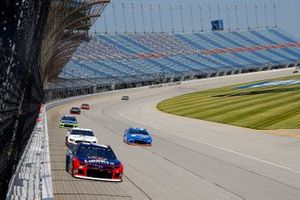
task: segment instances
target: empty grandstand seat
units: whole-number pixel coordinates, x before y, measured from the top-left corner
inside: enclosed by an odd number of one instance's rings
[[[69,62],[64,68],[59,77],[70,86],[73,84],[75,79],[80,79],[82,84],[101,83],[109,84],[117,82],[127,82],[153,78],[163,73],[168,76],[176,76],[182,74],[194,74],[224,72],[235,70],[254,69],[260,68],[264,66],[279,65],[283,65],[300,61],[300,51],[299,40],[288,34],[278,28],[267,29],[246,31],[234,31],[230,32],[224,31],[200,33],[184,33],[179,34],[157,33],[135,33],[111,35],[100,34],[95,36],[91,36],[90,40],[82,43]],[[96,80],[98,81],[82,81],[84,79]],[[55,87],[54,82],[51,86]]]

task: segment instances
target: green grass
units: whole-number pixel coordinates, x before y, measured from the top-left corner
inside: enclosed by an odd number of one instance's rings
[[[300,128],[300,85],[295,85],[277,86],[257,88],[237,89],[237,87],[244,85],[249,85],[247,84],[237,85],[229,87],[214,89],[187,94],[165,100],[159,103],[156,107],[161,111],[176,115],[199,119],[216,122],[257,129],[293,129]],[[300,75],[296,76],[288,77],[274,80],[279,80],[300,79]]]

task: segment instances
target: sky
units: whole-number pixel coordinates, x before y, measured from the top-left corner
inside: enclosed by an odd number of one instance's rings
[[[152,28],[156,32],[164,31],[165,32],[171,32],[172,28],[172,21],[175,32],[188,32],[204,30],[205,31],[210,31],[210,27],[209,7],[211,7],[211,20],[219,19],[218,8],[219,7],[220,18],[224,23],[224,28],[233,30],[237,28],[245,30],[249,27],[256,28],[258,23],[258,28],[270,27],[275,26],[275,21],[273,4],[276,3],[276,24],[288,33],[300,38],[300,14],[299,10],[300,6],[300,0],[263,0],[265,1],[256,0],[172,0],[112,0],[113,3],[109,4],[100,18],[96,22],[90,32],[108,32],[112,34],[116,32],[122,33],[126,30],[129,32],[144,32],[152,32]],[[169,5],[172,5],[172,20]],[[113,15],[113,4],[115,5],[115,15]],[[123,14],[122,3],[124,3],[124,10],[125,15]],[[150,4],[152,4],[152,11],[150,12]],[[199,10],[199,4],[201,7],[201,16]],[[143,15],[142,13],[141,4],[143,4]],[[247,21],[246,13],[248,12],[248,22]],[[134,8],[134,12],[132,12],[132,4]],[[182,7],[182,13],[180,9],[180,4]],[[237,16],[235,6],[237,6]],[[249,11],[246,11],[246,5]],[[254,8],[256,3],[257,9]],[[257,12],[257,21],[256,18],[256,10]],[[161,11],[159,13],[159,5]],[[225,8],[227,4],[228,9]],[[151,22],[153,20],[153,27]]]

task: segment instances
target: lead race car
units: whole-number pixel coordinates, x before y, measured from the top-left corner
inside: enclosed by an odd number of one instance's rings
[[[97,180],[118,182],[122,181],[123,173],[123,165],[117,158],[110,146],[88,143],[80,143],[77,145],[71,145],[67,151],[66,158],[66,170],[74,177],[86,179]]]
[[[82,110],[90,110],[90,105],[85,103],[83,103],[80,108]]]
[[[67,146],[71,143],[76,145],[77,144],[81,142],[96,143],[98,143],[98,141],[93,132],[91,129],[77,128],[71,128],[73,129],[69,129],[66,135],[66,144]]]
[[[142,128],[136,128],[130,127],[132,128],[127,129],[124,134],[123,139],[124,143],[134,145],[140,145],[151,146],[152,144],[152,137],[148,132],[146,129]]]

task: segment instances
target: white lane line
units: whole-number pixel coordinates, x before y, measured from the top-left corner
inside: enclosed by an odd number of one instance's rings
[[[246,154],[229,149],[216,145],[208,143],[198,140],[184,137],[181,135],[166,131],[163,132],[165,132],[172,135],[175,135],[182,138],[194,141],[207,146],[213,147],[217,149],[221,150],[244,157],[250,159],[276,167],[286,170],[296,173],[300,173],[300,170],[298,170],[288,167],[275,163],[265,160],[259,158]],[[134,119],[122,113],[120,109],[119,110],[119,115],[129,120],[143,125],[152,127],[159,130],[159,128],[153,126],[145,123],[141,121]]]

